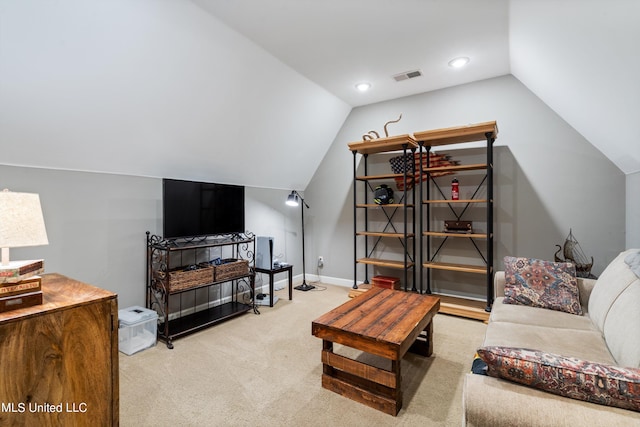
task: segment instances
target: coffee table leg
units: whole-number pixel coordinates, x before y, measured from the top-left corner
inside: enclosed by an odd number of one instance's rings
[[[401,387],[401,360],[391,360],[391,370],[382,369],[338,354],[333,353],[333,342],[323,339],[322,361],[323,365],[322,387],[339,394],[391,415],[396,416],[402,405],[403,394]]]
[[[323,364],[323,373],[332,376],[334,375],[334,369],[331,365],[324,363]],[[333,342],[325,340],[323,340],[323,351],[333,352]]]
[[[409,351],[423,356],[430,357],[433,353],[433,323],[431,320],[424,329],[422,333],[417,337],[415,341],[410,348]]]
[[[395,400],[396,404],[394,409],[395,413],[392,415],[397,415],[402,406],[402,402],[403,398],[401,382],[401,360],[392,360],[392,372],[395,374],[396,380],[395,388],[392,388],[392,395]]]

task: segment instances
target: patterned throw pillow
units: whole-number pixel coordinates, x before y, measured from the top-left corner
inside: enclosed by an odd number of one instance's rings
[[[551,354],[535,350],[493,346],[478,349],[478,355],[488,364],[488,375],[508,380],[555,394],[579,400],[637,411],[640,411],[640,369],[619,367]]]
[[[572,263],[556,263],[537,259],[509,257],[507,255],[504,259],[505,271],[505,294],[504,303],[524,305],[549,309],[578,315],[582,315],[582,308],[580,304],[575,268]]]

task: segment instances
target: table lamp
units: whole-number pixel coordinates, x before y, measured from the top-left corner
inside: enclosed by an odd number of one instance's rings
[[[9,248],[46,245],[48,241],[40,201],[38,194],[12,192],[6,189],[0,192],[0,244],[1,252],[0,275],[0,283],[19,281],[34,275],[44,272],[43,260],[15,261],[9,261]]]

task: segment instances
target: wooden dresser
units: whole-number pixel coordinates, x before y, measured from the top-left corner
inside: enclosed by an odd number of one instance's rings
[[[6,312],[0,314],[0,425],[15,426],[117,426],[119,422],[118,320],[117,294],[56,274],[44,274],[42,278],[43,304]]]

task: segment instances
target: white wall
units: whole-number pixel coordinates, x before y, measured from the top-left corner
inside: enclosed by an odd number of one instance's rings
[[[495,152],[495,233],[496,269],[502,269],[502,256],[509,255],[553,259],[556,244],[562,244],[571,228],[586,254],[595,258],[593,272],[598,274],[625,246],[625,176],[620,170],[511,75],[354,109],[343,126],[306,191],[315,221],[309,258],[314,262],[317,255],[325,256],[325,266],[321,273],[328,277],[353,278],[352,154],[347,147],[348,142],[361,140],[363,134],[372,129],[382,131],[383,123],[403,114],[401,122],[389,127],[391,134],[413,133],[417,131],[496,120],[500,129]],[[477,150],[456,150],[454,158],[464,162],[477,156]],[[454,155],[453,146],[440,150]]]
[[[297,280],[302,273],[302,264],[301,207],[290,207],[285,204],[290,191],[264,188],[248,187],[246,191],[245,219],[247,228],[257,236],[266,236],[274,238],[274,257],[281,261],[287,262],[293,265],[294,280]],[[258,274],[256,278],[256,288],[262,287],[262,293],[268,293],[268,275]],[[276,282],[288,279],[284,273],[273,278]]]
[[[274,188],[304,188],[349,111],[349,106],[228,27],[206,10],[188,0],[84,0],[21,0],[0,2],[0,129],[3,164],[157,177],[166,177]]]
[[[50,245],[28,248],[15,248],[10,251],[12,259],[45,259],[45,272],[57,272],[117,293],[119,306],[145,305],[146,231],[162,235],[162,179],[109,174],[66,171],[0,165],[0,187],[19,192],[39,193]],[[245,187],[246,229],[258,235],[275,236],[276,253],[294,265],[294,276],[301,273],[300,226],[299,211],[284,205],[288,191],[249,187]],[[259,276],[258,285],[263,282]]]
[[[509,4],[509,52],[511,73],[609,158],[625,173],[634,173],[640,169],[640,144],[635,143],[640,127],[636,116],[640,106],[637,77],[640,72],[640,56],[628,54],[636,50],[637,41],[640,37],[640,26],[636,25],[640,12],[640,3],[636,0],[566,0],[558,1],[512,0]]]

